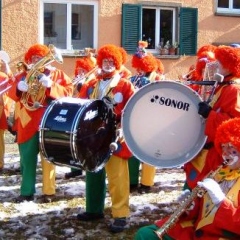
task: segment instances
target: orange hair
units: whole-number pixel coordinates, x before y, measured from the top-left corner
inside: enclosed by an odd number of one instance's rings
[[[212,52],[210,54],[215,52],[215,51],[217,47],[218,46],[216,46],[209,44],[207,45],[205,45],[199,48],[197,52],[197,56],[198,58],[201,57],[202,53],[207,52]]]
[[[236,147],[239,152],[240,150],[240,118],[232,118],[234,119],[227,120],[222,123],[217,129],[214,142],[216,149],[221,156],[222,154],[222,150],[221,145],[226,143],[230,143],[235,147]]]
[[[24,61],[28,64],[32,63],[32,59],[31,61],[32,56],[34,56],[34,55],[43,57],[47,55],[49,51],[49,49],[46,45],[38,44],[34,44],[36,45],[32,45],[25,54],[24,59]]]
[[[114,62],[114,64],[116,68],[116,70],[119,70],[122,64],[123,64],[123,60],[121,51],[120,51],[119,47],[116,46],[112,44],[108,44],[106,45],[105,45],[98,50],[97,59],[97,64],[101,69],[102,67],[102,62],[104,58],[112,58]]]
[[[75,63],[75,77],[76,75],[77,77],[79,68],[81,68],[87,71],[87,72],[91,71],[95,66],[95,63],[88,57],[82,57],[84,58],[77,59]]]
[[[157,67],[157,62],[155,57],[151,54],[147,54],[147,55],[141,58],[140,59],[137,55],[133,55],[132,60],[132,67],[134,68],[143,70],[145,72],[151,72],[156,71],[158,66]]]
[[[128,55],[124,48],[120,47],[119,48],[119,49],[122,55],[122,64],[125,64],[127,62],[128,56]]]
[[[158,73],[163,74],[164,72],[164,66],[161,60],[156,58],[157,68]]]
[[[203,70],[204,70],[207,63],[212,62],[216,60],[215,57],[215,56],[214,52],[208,51],[202,51],[201,54],[198,55],[198,57],[196,65],[196,71],[197,77],[198,79],[202,79],[203,77]]]
[[[239,48],[235,48],[228,46],[220,45],[222,46],[217,47],[217,48],[215,51],[215,55],[216,59],[220,62],[223,67],[228,70],[236,77],[240,77],[240,50]]]

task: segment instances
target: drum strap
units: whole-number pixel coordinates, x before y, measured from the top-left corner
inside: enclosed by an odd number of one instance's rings
[[[228,85],[223,85],[225,86],[221,86],[220,90],[215,94],[212,100],[209,105],[212,107],[214,106],[214,105],[217,101],[220,96],[221,93],[224,87]]]
[[[116,74],[116,76],[115,74],[111,80],[110,78],[110,83],[108,85],[106,90],[105,91],[104,96],[108,96],[112,98],[114,96],[110,96],[111,91],[112,93],[113,88],[115,88],[118,84],[118,83],[121,78],[122,77],[118,74]],[[98,95],[99,91],[100,81],[101,81],[103,80],[99,80],[97,83],[95,88],[91,95],[91,99],[98,99]]]

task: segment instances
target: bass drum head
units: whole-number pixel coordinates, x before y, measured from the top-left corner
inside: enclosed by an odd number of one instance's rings
[[[73,140],[74,144],[75,153],[75,157],[81,161],[83,168],[89,171],[96,172],[103,168],[105,164],[108,160],[110,156],[110,144],[114,141],[115,135],[115,119],[111,109],[109,109],[105,103],[101,100],[95,100],[91,103],[81,110],[81,116],[79,119],[77,130],[76,139]]]
[[[199,95],[191,89],[183,84],[172,81],[161,81],[151,83],[138,90],[129,100],[125,107],[122,117],[122,124],[124,137],[129,148],[136,157],[143,162],[158,167],[165,168],[179,166],[189,161],[196,156],[205,144],[206,138],[204,133],[205,125],[205,121],[198,115],[198,103],[202,101]]]

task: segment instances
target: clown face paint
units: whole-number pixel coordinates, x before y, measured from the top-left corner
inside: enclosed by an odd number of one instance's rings
[[[222,156],[225,164],[232,168],[232,169],[239,168],[240,166],[240,160],[239,162],[240,156],[240,152],[230,143],[224,143],[226,144],[222,144]]]
[[[111,72],[115,71],[116,67],[115,69],[114,60],[111,58],[107,58],[109,59],[104,58],[106,59],[103,59],[102,64],[102,70],[107,73],[113,73]]]

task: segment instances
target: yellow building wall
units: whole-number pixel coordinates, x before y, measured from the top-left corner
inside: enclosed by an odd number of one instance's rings
[[[10,66],[14,72],[15,70],[15,64],[19,61],[23,60],[24,52],[32,45],[39,41],[40,0],[2,0],[2,49],[9,53],[11,60]],[[231,17],[215,16],[214,0],[189,0],[177,1],[165,0],[164,2],[173,3],[180,3],[184,7],[198,8],[198,19],[199,23],[198,30],[198,48],[205,44],[218,43],[228,44],[234,42],[240,42],[240,24],[239,17]],[[117,45],[121,45],[121,19],[122,3],[150,3],[163,2],[162,0],[150,1],[138,1],[130,0],[126,1],[118,0],[99,0],[99,14],[98,18],[99,22],[98,37],[98,48],[107,43],[112,43]],[[161,59],[165,67],[166,79],[176,80],[179,74],[180,75],[187,73],[189,66],[195,63],[195,57],[181,56],[180,58],[174,59]],[[64,70],[69,76],[73,76],[74,69],[74,65],[76,58],[72,57],[64,57],[64,61],[63,65],[56,64],[56,66]],[[131,70],[131,56],[129,56],[127,65]]]

